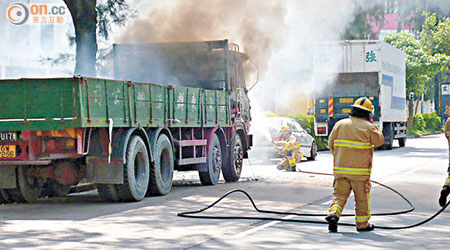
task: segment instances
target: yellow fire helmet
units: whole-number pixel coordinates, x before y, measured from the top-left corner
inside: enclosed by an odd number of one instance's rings
[[[353,107],[359,108],[373,113],[374,109],[372,102],[368,99],[370,98],[364,97],[359,97],[352,106]]]
[[[286,131],[290,132],[290,128],[287,126],[283,126],[282,128],[281,126],[281,131]]]

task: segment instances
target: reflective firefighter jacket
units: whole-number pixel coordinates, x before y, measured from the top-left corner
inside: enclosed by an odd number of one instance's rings
[[[335,176],[341,176],[353,180],[365,180],[370,179],[374,146],[376,147],[381,146],[384,142],[384,137],[381,131],[374,125],[365,119],[355,117],[351,117],[340,121],[335,125],[329,137],[329,147],[334,157],[334,172]]]
[[[301,146],[301,145],[297,139],[294,135],[290,134],[288,137],[284,138],[283,139],[284,144],[283,145],[282,152],[280,152],[284,155],[291,155],[292,153],[294,163],[298,163],[301,162],[302,155],[300,150]]]
[[[445,125],[445,135],[448,141],[449,147],[449,164],[448,168],[449,176],[446,181],[445,185],[450,185],[450,139],[449,141],[450,133],[450,117],[449,117],[446,122]]]

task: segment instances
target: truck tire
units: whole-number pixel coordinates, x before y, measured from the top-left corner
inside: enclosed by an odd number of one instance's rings
[[[314,161],[316,160],[317,154],[317,146],[316,142],[313,142],[311,146],[311,148],[310,157],[307,157],[307,160]]]
[[[120,201],[117,191],[114,184],[96,184],[99,195],[103,200],[111,202],[116,202]]]
[[[44,184],[45,184],[43,180],[35,177],[31,176],[30,171],[30,167],[26,166],[18,166],[17,169],[16,179],[17,183],[17,188],[11,189],[6,189],[11,199],[16,202],[28,202],[30,203],[36,201],[41,195],[43,188]]]
[[[407,138],[405,137],[401,138],[398,139],[399,145],[401,147],[405,147],[406,141]]]
[[[0,204],[6,204],[12,202],[12,200],[11,200],[10,196],[6,190],[2,189],[0,189]]]
[[[380,147],[380,149],[385,150],[392,150],[393,146],[394,136],[394,127],[392,123],[388,123],[383,129],[383,133],[385,136],[385,140],[384,144]],[[386,129],[389,129],[389,131],[386,131]],[[387,137],[386,135],[387,133]]]
[[[206,163],[205,162],[207,171],[199,171],[199,175],[202,185],[215,185],[218,183],[222,166],[222,158],[221,147],[220,142],[218,137],[215,133],[208,149]]]
[[[161,195],[165,195],[169,193],[171,189],[173,181],[174,163],[174,158],[172,145],[170,140],[168,136],[164,134],[159,135],[154,148],[154,164],[152,164],[150,171],[150,184],[146,195],[151,195],[156,196]]]
[[[126,163],[123,168],[123,184],[117,184],[115,185],[118,195],[119,201],[138,201],[142,200],[145,196],[148,188],[149,182],[150,162],[148,153],[147,148],[142,138],[136,135],[131,137],[128,143],[126,153]]]
[[[48,180],[44,187],[43,193],[45,193],[45,196],[50,197],[63,197],[70,193],[71,187],[71,185],[62,184],[55,180],[50,180],[52,179]]]
[[[226,182],[234,182],[238,181],[241,175],[243,164],[244,150],[242,141],[240,135],[236,133],[236,134],[233,140],[232,140],[230,149],[228,153],[229,153],[229,160],[226,165],[225,163],[222,167],[222,170],[223,176]]]

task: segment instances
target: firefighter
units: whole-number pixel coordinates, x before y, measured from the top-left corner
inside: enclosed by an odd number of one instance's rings
[[[352,106],[351,116],[336,123],[329,137],[329,147],[334,157],[334,188],[333,199],[329,209],[329,214],[325,219],[329,222],[329,232],[337,232],[337,223],[342,213],[347,200],[352,190],[355,198],[356,221],[357,231],[372,231],[375,227],[369,223],[370,215],[370,179],[374,147],[381,146],[384,142],[384,137],[382,133],[373,123],[373,114],[374,108],[368,97],[360,97]]]
[[[302,155],[300,151],[300,144],[296,138],[291,132],[288,126],[284,126],[281,128],[283,141],[275,142],[275,145],[279,151],[283,158],[279,164],[278,163],[277,169],[281,170],[285,169],[287,171],[292,172],[296,172],[296,164],[301,162]]]
[[[449,175],[447,178],[441,191],[441,194],[439,199],[439,203],[441,207],[444,207],[446,205],[447,201],[447,197],[450,193],[450,158],[449,160],[449,165],[448,169]],[[447,139],[449,147],[449,159],[450,157],[450,117],[449,117],[446,122],[445,127],[445,135]]]

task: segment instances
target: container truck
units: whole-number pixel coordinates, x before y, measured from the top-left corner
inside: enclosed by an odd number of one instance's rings
[[[385,137],[385,142],[381,149],[392,149],[394,139],[398,140],[400,147],[404,147],[407,135],[407,108],[406,103],[405,56],[404,52],[382,41],[348,41],[318,44],[314,50],[314,58],[315,78],[318,85],[326,86],[315,95],[315,131],[317,136],[328,137],[336,122],[350,116],[351,106],[358,97],[365,96],[371,100],[374,106],[374,122],[382,130]],[[334,79],[329,83],[319,82],[325,79]]]
[[[42,196],[65,196],[71,188],[81,182],[94,183],[101,198],[110,201],[140,201],[146,196],[167,194],[171,190],[174,171],[197,170],[203,185],[217,185],[221,171],[226,182],[236,182],[240,177],[244,159],[252,144],[252,136],[248,134],[251,117],[242,64],[247,58],[235,45],[225,40],[219,41],[177,43],[114,45],[114,73],[117,80],[100,79],[77,76],[68,78],[0,80],[0,202],[31,202]]]

